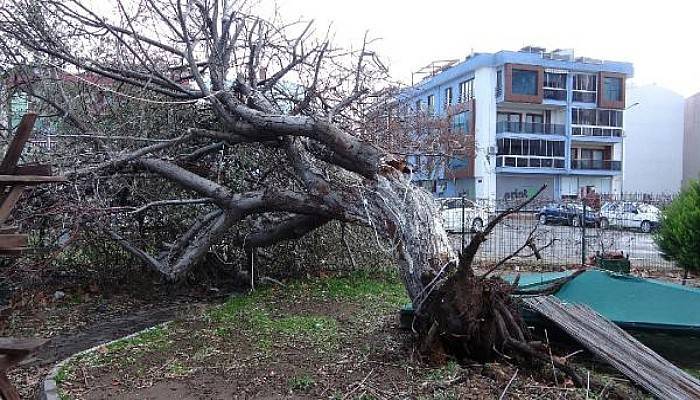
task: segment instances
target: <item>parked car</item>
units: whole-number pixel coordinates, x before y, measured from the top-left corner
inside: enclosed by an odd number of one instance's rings
[[[580,226],[583,219],[583,208],[581,205],[570,203],[549,203],[540,209],[538,213],[538,219],[540,224],[544,225],[550,223],[566,224],[576,227]],[[587,226],[595,226],[598,222],[598,216],[596,213],[586,210],[585,221]]]
[[[487,209],[467,199],[457,198],[445,198],[437,200],[440,207],[445,229],[449,232],[457,233],[464,232],[472,232],[481,231],[489,219]],[[462,221],[464,221],[464,225],[462,227]]]
[[[604,229],[614,226],[614,227],[638,229],[645,233],[649,233],[654,229],[658,227],[660,219],[660,210],[655,206],[643,203],[629,202],[610,202],[605,204],[601,207],[600,216],[600,226]]]

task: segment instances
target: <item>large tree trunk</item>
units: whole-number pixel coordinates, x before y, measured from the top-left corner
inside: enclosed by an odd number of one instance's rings
[[[415,320],[413,327],[423,342],[423,350],[428,356],[440,358],[449,355],[461,359],[490,360],[512,340],[524,343],[526,338],[516,305],[510,296],[513,286],[499,279],[476,276],[471,265],[479,246],[498,221],[488,225],[484,233],[477,233],[470,244],[459,258],[450,243],[432,195],[414,186],[398,170],[388,169],[377,180],[375,191],[366,198],[378,210],[370,214],[370,224],[393,243],[392,250],[399,267],[399,272],[415,309]]]

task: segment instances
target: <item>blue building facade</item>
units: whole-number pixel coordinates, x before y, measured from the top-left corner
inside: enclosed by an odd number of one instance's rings
[[[467,135],[473,135],[474,151],[467,156],[437,161],[415,155],[407,160],[414,166],[416,182],[441,197],[464,196],[492,200],[525,197],[546,183],[548,195],[553,198],[580,196],[584,192],[615,193],[621,191],[625,96],[625,81],[632,76],[633,66],[629,63],[576,58],[571,50],[549,52],[541,48],[528,47],[521,50],[474,54],[463,61],[446,67],[400,93],[399,102],[414,112],[448,120],[448,129]]]

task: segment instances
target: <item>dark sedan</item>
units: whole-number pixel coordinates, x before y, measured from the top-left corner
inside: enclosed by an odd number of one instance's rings
[[[541,225],[549,223],[567,224],[573,226],[580,226],[583,218],[583,210],[580,205],[568,203],[550,203],[543,207],[538,213],[538,219]],[[598,217],[595,213],[587,211],[585,216],[586,226],[595,226],[598,222]]]

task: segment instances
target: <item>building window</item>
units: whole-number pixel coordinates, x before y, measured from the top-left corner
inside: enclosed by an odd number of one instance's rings
[[[525,156],[548,157],[564,157],[565,142],[561,141],[534,140],[522,139],[515,139],[506,138],[497,140],[498,156],[508,155],[511,156]]]
[[[572,108],[572,124],[577,125],[596,125],[596,109],[586,109]]]
[[[462,103],[474,98],[474,79],[470,79],[459,84],[459,103]]]
[[[503,89],[503,87],[502,70],[498,70],[496,74],[496,82],[495,95],[497,98],[501,96]]]
[[[601,126],[620,127],[621,129],[623,122],[623,112],[620,110],[597,110],[597,125]]]
[[[603,97],[605,101],[613,101],[618,102],[622,101],[622,79],[617,77],[604,77],[603,82]]]
[[[418,112],[422,111],[422,102],[421,100],[417,100],[415,104],[415,111]]]
[[[543,86],[544,94],[544,98],[548,99],[564,101],[566,100],[567,76],[566,72],[546,72],[545,70]]]
[[[513,69],[512,74],[511,93],[519,95],[529,95],[536,96],[538,92],[538,72],[536,71],[527,70]]]
[[[597,76],[594,74],[575,74],[573,77],[573,101],[578,102],[595,103],[597,95]]]
[[[432,114],[435,110],[435,108],[434,95],[429,95],[427,98],[427,107],[428,113]]]
[[[567,75],[566,73],[552,72],[544,72],[544,81],[543,85],[545,88],[556,89],[566,89],[566,79]]]
[[[456,133],[466,133],[470,132],[471,122],[471,111],[465,111],[454,115],[452,119],[452,131]]]
[[[452,89],[453,88],[449,87],[445,89],[444,98],[445,109],[446,108],[453,104],[453,98]]]
[[[623,123],[623,112],[619,110],[591,109],[572,108],[572,125],[606,126],[621,128]]]

